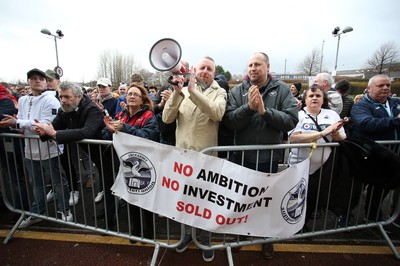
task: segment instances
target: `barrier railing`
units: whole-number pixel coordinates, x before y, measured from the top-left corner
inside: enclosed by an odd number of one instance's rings
[[[89,230],[102,235],[110,235],[129,239],[131,243],[140,242],[144,244],[149,244],[154,246],[152,265],[155,265],[160,248],[176,248],[185,236],[184,225],[169,219],[128,204],[124,201],[106,193],[104,197],[100,202],[94,202],[99,191],[109,191],[117,172],[116,155],[110,141],[94,140],[83,140],[69,145],[64,145],[64,165],[60,153],[56,164],[46,169],[43,161],[38,161],[41,169],[36,169],[40,177],[30,181],[27,169],[32,170],[36,165],[30,164],[29,160],[24,159],[24,140],[28,139],[32,142],[38,142],[42,141],[36,136],[27,136],[16,134],[0,134],[1,169],[0,174],[1,188],[3,200],[8,209],[21,215],[5,239],[4,244],[8,243],[14,234],[24,222],[25,218],[31,216],[41,220],[58,223],[65,226]],[[54,193],[57,183],[53,171],[56,167],[66,169],[71,173],[72,167],[76,168],[77,176],[69,174],[64,181],[69,184],[69,188],[79,192],[79,202],[75,204],[69,204],[72,199],[70,191],[61,190],[62,198],[66,197],[69,210],[74,218],[70,221],[63,218],[58,211],[60,204],[55,198],[47,200],[47,194],[51,189]],[[83,173],[84,164],[80,159],[85,152],[96,177],[94,185],[86,189]],[[39,196],[34,194],[35,186],[42,190]],[[103,170],[108,172],[111,164],[111,175],[102,175]],[[43,208],[36,208],[41,198]],[[38,212],[33,210],[42,209]],[[93,162],[97,162],[96,166]]]
[[[39,143],[40,139],[36,136],[27,136],[16,134],[0,134],[1,172],[1,188],[3,199],[8,209],[21,215],[4,241],[5,245],[10,240],[25,218],[30,216],[43,220],[92,231],[101,234],[105,234],[125,238],[131,241],[154,245],[154,251],[151,264],[155,266],[160,247],[175,248],[185,239],[185,225],[128,204],[114,196],[106,194],[101,202],[95,202],[97,191],[108,191],[116,176],[119,162],[110,141],[92,140],[85,140],[64,146],[63,158],[60,153],[57,162],[59,168],[66,170],[66,177],[64,181],[68,183],[70,190],[58,193],[71,197],[70,189],[79,192],[79,202],[69,207],[73,217],[72,221],[65,220],[57,213],[59,206],[55,199],[47,201],[47,192],[56,190],[57,176],[52,175],[54,167],[46,168],[44,162],[40,160],[39,179],[29,180],[27,169],[35,167],[28,160],[24,159],[24,139]],[[315,197],[316,203],[305,227],[301,231],[290,237],[266,238],[204,232],[199,236],[196,229],[192,228],[193,242],[200,248],[206,250],[226,249],[229,264],[233,266],[232,249],[243,246],[306,238],[377,227],[383,236],[396,258],[400,258],[396,248],[383,227],[390,224],[400,215],[400,199],[395,197],[399,191],[391,191],[386,195],[380,195],[378,207],[382,216],[371,217],[371,203],[365,199],[373,197],[366,195],[366,185],[352,180],[347,189],[348,204],[339,214],[332,212],[331,202],[335,202],[335,197],[332,193],[333,173],[323,182],[318,182]],[[228,159],[242,165],[245,161],[245,152],[255,151],[257,162],[261,152],[268,152],[272,155],[282,153],[279,162],[278,172],[288,168],[287,159],[290,149],[299,148],[313,148],[312,144],[281,144],[279,145],[232,146],[211,147],[202,151],[203,153],[225,151]],[[95,171],[96,181],[92,187],[87,188],[84,184],[84,171],[88,164],[90,172]],[[329,147],[334,157],[339,143],[320,144],[320,148]],[[42,211],[34,212],[39,199],[44,199]],[[385,145],[400,145],[398,141],[381,141]],[[41,196],[34,195],[38,190],[32,189],[36,186],[41,188]],[[374,193],[374,188],[370,186],[369,193]],[[332,168],[341,167],[333,164]],[[75,168],[77,175],[73,174]]]
[[[392,190],[386,195],[378,192],[382,191],[372,186],[353,179],[347,185],[347,196],[348,202],[345,209],[341,211],[342,217],[339,217],[332,212],[330,202],[334,201],[335,197],[332,193],[333,172],[329,172],[329,177],[322,182],[322,170],[320,171],[316,195],[316,203],[312,209],[312,215],[301,231],[292,236],[286,237],[272,238],[248,237],[237,235],[229,235],[212,233],[208,233],[206,241],[202,235],[201,240],[196,234],[197,230],[192,229],[192,234],[196,245],[203,249],[217,250],[218,249],[226,249],[229,263],[233,266],[232,251],[233,248],[238,248],[249,245],[279,242],[297,239],[304,239],[326,235],[353,231],[376,227],[382,235],[396,258],[400,259],[399,253],[387,233],[384,227],[394,222],[400,213],[400,200],[399,195],[400,189]],[[202,153],[221,152],[226,156],[226,158],[239,164],[244,165],[245,151],[255,151],[257,155],[256,157],[258,162],[260,152],[266,150],[270,152],[270,157],[273,157],[274,152],[280,151],[284,151],[278,167],[278,172],[283,170],[289,167],[287,160],[290,149],[296,148],[309,149],[313,148],[313,144],[281,144],[277,145],[228,146],[211,147],[203,150]],[[335,165],[335,158],[337,150],[340,146],[337,142],[336,143],[320,144],[314,147],[321,148],[328,147],[332,149],[333,159],[332,169],[342,165]],[[400,141],[377,141],[389,148],[400,145]],[[374,205],[379,211],[377,215],[372,215],[372,208],[371,199],[379,199],[379,203]],[[321,206],[320,201],[322,191],[327,192],[323,206]],[[369,186],[369,191],[370,195],[366,194]],[[322,189],[323,186],[328,186],[328,188]],[[205,242],[210,244],[207,245],[201,244]],[[320,168],[324,167],[321,162]],[[375,198],[374,193],[378,195]]]

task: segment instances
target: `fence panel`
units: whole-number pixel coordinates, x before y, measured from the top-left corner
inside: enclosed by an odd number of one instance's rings
[[[98,202],[94,201],[99,191],[108,191],[113,183],[118,170],[118,159],[110,141],[92,140],[85,140],[61,147],[59,151],[63,150],[63,155],[59,154],[54,161],[50,163],[50,167],[46,167],[46,160],[33,161],[24,159],[24,150],[25,140],[38,144],[41,140],[36,136],[27,136],[16,134],[0,134],[0,142],[4,149],[0,149],[1,157],[0,183],[3,200],[8,209],[21,215],[3,243],[7,243],[12,237],[15,231],[21,228],[26,224],[24,220],[30,216],[36,218],[35,222],[46,221],[55,222],[67,227],[74,227],[88,230],[101,234],[111,235],[128,239],[133,243],[138,242],[154,245],[154,251],[152,265],[155,265],[160,247],[175,248],[184,237],[184,226],[170,219],[129,204],[123,200],[107,194]],[[95,174],[93,187],[86,187],[85,165],[83,159],[83,152],[87,156],[85,160],[89,160],[89,170]],[[59,202],[66,198],[67,200],[65,207],[69,209],[73,217],[69,220],[59,212],[64,205]],[[56,187],[60,182],[60,175],[55,174],[57,168],[65,170],[61,182],[68,184],[68,189],[61,189]],[[76,204],[72,197],[73,191],[77,191],[80,199]],[[33,179],[29,177],[29,172],[36,172],[37,177]],[[54,191],[53,198],[47,198],[50,191]],[[108,171],[109,175],[100,174]],[[56,196],[58,191],[61,197]]]
[[[396,258],[400,259],[396,248],[383,227],[394,222],[400,213],[399,189],[393,190],[383,190],[352,178],[343,183],[338,184],[337,175],[334,175],[333,170],[343,167],[335,159],[338,154],[340,145],[335,143],[317,145],[313,147],[323,149],[321,156],[326,152],[326,148],[330,148],[334,163],[325,172],[321,170],[314,180],[309,180],[308,202],[309,216],[303,229],[291,237],[271,238],[265,238],[237,235],[231,235],[212,233],[211,232],[198,234],[198,230],[192,228],[193,241],[202,249],[227,249],[228,261],[232,261],[231,249],[249,245],[270,243],[296,239],[305,239],[325,235],[334,234],[376,227],[382,235]],[[259,153],[267,151],[270,155],[273,159],[273,154],[282,153],[278,168],[278,173],[288,167],[288,159],[290,150],[296,148],[311,149],[314,144],[279,144],[281,145],[239,146],[229,146],[211,147],[203,150],[202,153],[223,152],[227,159],[244,166],[246,165],[246,152],[255,152],[257,163],[259,158]],[[400,141],[378,141],[391,149],[400,145]],[[328,167],[321,163],[320,168]],[[273,165],[272,159],[269,164]]]
[[[124,201],[107,193],[98,203],[96,199],[99,191],[109,191],[118,170],[119,161],[110,141],[92,140],[83,140],[63,147],[64,152],[57,157],[56,164],[46,168],[46,160],[33,161],[24,159],[24,146],[26,140],[39,143],[40,139],[36,136],[27,136],[16,134],[0,134],[1,189],[4,202],[11,211],[22,214],[4,242],[8,242],[16,230],[20,229],[24,219],[30,216],[43,220],[92,231],[97,233],[116,236],[128,239],[132,242],[139,242],[154,245],[153,265],[155,264],[160,247],[175,248],[184,240],[186,226],[169,219],[128,204]],[[333,170],[341,167],[333,158],[333,164],[327,170],[328,175],[322,173],[316,176],[313,180],[308,201],[308,221],[301,231],[292,236],[283,238],[264,238],[248,236],[213,233],[191,229],[194,243],[202,249],[226,249],[229,264],[233,265],[231,250],[243,246],[306,238],[376,227],[379,229],[396,258],[400,258],[395,247],[382,226],[392,223],[400,214],[399,190],[383,191],[353,179],[339,186],[343,190],[338,190],[338,181],[334,177]],[[289,166],[287,162],[290,150],[298,148],[311,149],[313,144],[283,144],[277,145],[211,147],[202,151],[204,153],[225,151],[226,159],[246,166],[246,155],[250,150],[258,161],[261,152],[270,154],[272,158],[279,154],[277,172],[283,171]],[[71,198],[71,190],[79,192],[79,203],[68,204],[73,217],[72,220],[66,220],[58,211],[60,207],[59,198]],[[331,149],[331,154],[335,159],[339,143],[320,144],[316,148]],[[87,172],[95,175],[95,184],[91,187],[86,187],[85,182]],[[69,190],[57,189],[61,177],[68,184]],[[57,191],[62,195],[48,200],[47,195],[50,190]],[[400,141],[385,141],[379,142],[387,146],[400,145]],[[65,177],[54,174],[57,168],[64,169]],[[30,180],[28,172],[39,173],[37,178]],[[276,163],[270,160],[271,167]],[[321,165],[322,169],[327,166]]]

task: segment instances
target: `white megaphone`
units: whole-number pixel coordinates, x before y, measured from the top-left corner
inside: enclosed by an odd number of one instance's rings
[[[186,73],[187,71],[185,67],[180,63],[181,55],[181,48],[178,42],[170,38],[165,38],[156,42],[152,47],[149,54],[150,65],[157,70],[162,72],[171,70],[174,73]]]

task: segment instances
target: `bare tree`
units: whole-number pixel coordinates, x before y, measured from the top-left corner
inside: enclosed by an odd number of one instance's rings
[[[98,78],[103,77],[109,77],[111,73],[110,69],[109,68],[111,59],[111,55],[110,51],[104,51],[100,56],[98,74]]]
[[[146,73],[146,77],[148,75],[145,70],[141,69],[135,61],[134,56],[130,55],[121,55],[116,49],[115,51],[105,50],[100,56],[98,71],[98,78],[103,77],[110,78],[114,86],[118,86],[119,82],[125,82],[129,83],[131,77],[133,73],[142,73],[140,74]]]
[[[399,53],[398,52],[396,43],[392,41],[382,44],[380,47],[372,56],[367,62],[368,67],[373,68],[377,73],[381,74],[385,72],[389,72],[390,73],[392,66],[392,64],[396,63],[396,61],[400,59],[398,57]]]
[[[302,74],[309,76],[311,76],[315,75],[319,73],[320,65],[321,58],[319,49],[315,48],[314,48],[310,54],[304,58],[304,59],[298,66],[298,71]]]

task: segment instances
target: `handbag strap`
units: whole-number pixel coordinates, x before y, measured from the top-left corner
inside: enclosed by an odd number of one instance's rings
[[[313,121],[317,128],[320,133],[322,130],[321,128],[315,119],[303,109],[303,110],[308,117]],[[325,141],[325,142],[329,143],[330,141],[325,137],[327,136],[323,136],[323,138]]]

